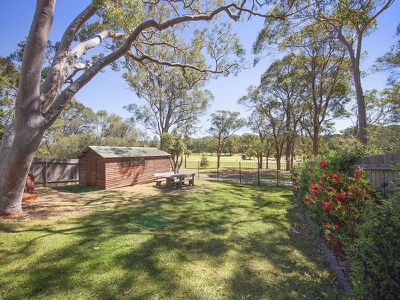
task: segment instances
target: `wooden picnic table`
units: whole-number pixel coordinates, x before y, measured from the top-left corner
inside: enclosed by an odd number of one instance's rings
[[[176,184],[176,188],[182,189],[182,187],[184,183],[184,179],[187,177],[191,177],[191,179],[189,179],[189,185],[194,185],[194,181],[195,173],[180,173],[166,172],[164,173],[155,173],[154,176],[156,177],[156,181],[158,179],[165,178],[166,180],[166,185],[167,187],[173,185],[174,182],[175,184],[175,179],[179,180]],[[161,183],[159,183],[159,186],[161,186]]]

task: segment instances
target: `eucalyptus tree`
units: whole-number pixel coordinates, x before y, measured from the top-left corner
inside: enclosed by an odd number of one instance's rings
[[[261,115],[265,121],[264,128],[268,130],[268,134],[272,139],[275,152],[276,166],[277,170],[281,170],[281,160],[283,153],[283,149],[285,142],[285,119],[286,115],[279,100],[275,98],[270,94],[266,93],[266,91],[261,89],[260,87],[250,86],[247,94],[239,99],[239,103],[240,103],[252,109],[257,115]]]
[[[270,45],[272,40],[277,40],[279,43],[288,36],[296,36],[303,30],[304,26],[315,26],[315,31],[325,32],[334,36],[336,41],[343,45],[346,50],[347,57],[350,59],[350,64],[356,95],[358,114],[358,135],[361,142],[367,143],[367,134],[366,130],[367,126],[366,111],[362,82],[361,62],[363,55],[363,39],[377,28],[377,18],[393,4],[395,0],[373,0],[351,1],[333,0],[325,1],[313,0],[311,1],[295,1],[296,8],[288,19],[280,20],[267,20],[265,27],[261,30],[253,47],[254,53],[261,53],[266,45]]]
[[[259,165],[262,170],[263,166],[263,158],[266,157],[266,164],[265,166],[268,170],[268,159],[270,155],[272,150],[272,146],[270,133],[270,129],[267,121],[265,118],[265,116],[256,110],[253,110],[252,114],[248,119],[248,125],[251,130],[258,135],[259,141],[258,155],[259,159]]]
[[[294,37],[288,37],[285,41],[285,46],[292,51],[297,66],[298,78],[301,77],[304,90],[299,94],[302,99],[302,112],[300,122],[303,128],[312,140],[314,156],[319,153],[320,134],[323,129],[331,125],[331,119],[345,115],[346,111],[344,106],[350,101],[351,89],[349,83],[350,79],[350,75],[349,71],[350,63],[346,56],[346,50],[341,44],[337,43],[330,33],[326,33],[322,30],[316,30],[317,26],[312,26],[304,27],[303,31]]]
[[[244,118],[240,118],[240,113],[226,110],[219,110],[211,114],[211,126],[209,131],[217,140],[216,155],[217,153],[217,168],[220,168],[220,158],[226,142],[232,135],[240,129],[245,126],[246,122]]]
[[[389,72],[388,87],[382,91],[381,96],[384,100],[385,106],[389,109],[388,113],[390,122],[395,123],[400,123],[400,23],[397,28],[397,32],[396,34],[398,39],[396,42],[386,54],[381,57],[379,57],[377,61],[379,69]]]
[[[149,55],[148,48],[158,48],[161,44],[169,44],[169,48],[180,47],[164,39],[164,32],[171,32],[174,28],[183,30],[195,22],[215,20],[217,15],[224,14],[231,20],[238,21],[242,15],[250,16],[255,15],[265,18],[284,18],[285,14],[281,12],[275,15],[275,9],[270,13],[260,12],[258,3],[251,1],[199,1],[187,0],[173,1],[169,0],[151,1],[129,0],[94,0],[76,16],[66,28],[55,50],[53,58],[47,64],[46,51],[55,13],[55,0],[37,0],[35,11],[22,56],[15,107],[15,118],[4,134],[0,148],[0,213],[15,213],[21,211],[21,203],[25,178],[35,153],[45,132],[55,121],[76,93],[80,90],[94,77],[107,66],[112,65],[118,68],[118,61],[128,56],[139,64],[146,64],[150,62],[188,69],[191,68],[203,71],[208,68],[201,65],[171,61],[165,61],[160,58]],[[88,56],[88,50],[98,48],[97,55]],[[221,65],[230,65],[227,59],[226,64],[222,60]],[[46,74],[42,74],[42,69],[46,69]]]
[[[380,92],[375,89],[366,91],[365,94],[366,111],[367,121],[369,125],[379,125],[381,126],[400,122],[400,106],[399,91],[396,92],[396,88],[387,88]],[[357,119],[357,111],[355,105],[351,105],[348,110],[348,116],[352,123],[356,125]]]
[[[17,89],[18,81],[18,76],[19,74],[16,66],[13,62],[9,57],[0,57],[0,141],[8,126],[10,125],[13,119],[14,111],[15,100],[18,88]]]
[[[398,39],[396,42],[386,54],[378,58],[377,61],[378,65],[381,70],[384,70],[390,72],[389,83],[395,85],[393,84],[397,84],[400,85],[400,29],[400,23],[397,28],[396,35]]]
[[[295,140],[298,134],[301,120],[304,114],[304,106],[303,101],[306,88],[308,82],[304,80],[304,74],[298,64],[298,61],[294,54],[290,54],[280,59],[274,61],[264,73],[261,77],[260,87],[263,92],[269,94],[274,98],[279,101],[285,115],[284,125],[285,127],[284,133],[285,137],[285,148],[286,170],[290,170],[293,163]]]
[[[130,72],[123,74],[132,89],[140,99],[145,100],[143,105],[134,103],[125,107],[128,111],[132,113],[136,121],[141,124],[148,130],[157,135],[160,139],[160,148],[164,149],[164,143],[163,136],[168,133],[174,128],[190,130],[189,127],[194,128],[196,124],[205,113],[213,96],[210,91],[204,89],[205,82],[208,77],[208,73],[194,70],[187,70],[154,64],[144,66],[133,63],[128,59],[127,67]],[[174,56],[174,53],[168,53],[168,56]]]

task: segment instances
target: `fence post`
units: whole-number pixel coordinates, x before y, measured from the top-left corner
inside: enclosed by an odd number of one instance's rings
[[[200,162],[199,160],[197,165],[199,166],[197,166],[198,172],[198,180],[200,177]]]
[[[239,177],[240,185],[242,183],[242,179],[241,166],[241,162],[239,162]]]
[[[258,164],[257,167],[257,182],[259,186],[260,184],[260,164]]]
[[[43,182],[45,183],[43,183],[46,188],[48,184],[47,171],[47,159],[44,163],[43,174]]]

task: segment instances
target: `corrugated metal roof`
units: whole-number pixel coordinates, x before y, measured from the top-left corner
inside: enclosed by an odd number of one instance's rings
[[[164,151],[160,150],[156,148],[144,147],[124,147],[102,146],[90,146],[88,147],[104,158],[125,157],[151,157],[170,156],[170,154]]]

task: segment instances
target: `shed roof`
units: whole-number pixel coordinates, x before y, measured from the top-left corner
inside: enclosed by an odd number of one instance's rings
[[[144,147],[124,147],[102,146],[89,146],[84,152],[90,148],[102,157],[105,158],[128,157],[163,157],[170,156],[170,154],[164,151],[160,150],[156,148]]]

